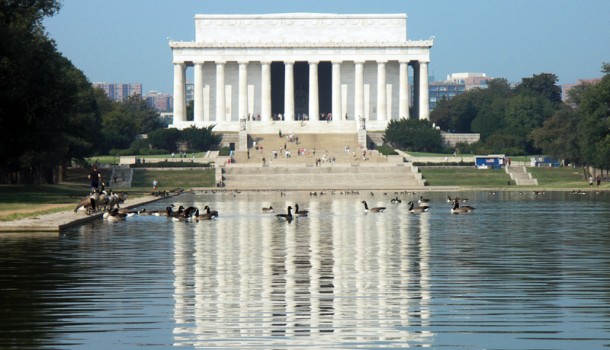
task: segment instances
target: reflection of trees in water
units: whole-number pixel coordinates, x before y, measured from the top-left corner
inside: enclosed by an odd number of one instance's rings
[[[80,268],[71,264],[56,255],[59,249],[49,249],[49,247],[59,244],[59,238],[56,233],[54,237],[11,237],[0,242],[0,249],[3,253],[0,257],[0,285],[2,289],[2,298],[0,298],[0,308],[2,315],[2,330],[0,334],[0,343],[3,348],[28,348],[45,347],[51,344],[58,345],[56,330],[69,324],[67,317],[70,311],[66,309],[66,304],[71,304],[74,299],[70,297],[71,293],[69,289],[83,282],[75,277]],[[79,303],[84,302],[79,294]]]

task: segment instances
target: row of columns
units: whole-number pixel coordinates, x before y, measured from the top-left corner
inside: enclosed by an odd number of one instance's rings
[[[416,108],[421,119],[429,119],[428,62],[421,61],[414,64],[414,85],[419,87],[415,92]],[[186,63],[174,63],[174,120],[179,121],[186,121]],[[267,121],[271,120],[271,62],[263,61],[261,65],[261,121]],[[231,121],[231,116],[226,114],[225,81],[225,62],[216,62],[216,111],[217,121]],[[284,116],[286,121],[294,121],[294,61],[285,61],[285,69]],[[387,120],[386,61],[377,61],[377,110],[378,120]],[[319,120],[318,81],[318,62],[309,62],[309,119],[315,121]],[[402,60],[399,64],[399,117],[407,117],[409,113],[409,105],[408,62]],[[341,120],[343,113],[341,99],[341,62],[332,61],[332,115]],[[364,61],[355,61],[355,114],[356,118],[364,117]],[[203,114],[203,63],[196,63],[194,71],[194,108],[195,120]],[[247,85],[247,62],[240,62],[238,71],[239,87],[238,113],[240,117],[248,114]]]

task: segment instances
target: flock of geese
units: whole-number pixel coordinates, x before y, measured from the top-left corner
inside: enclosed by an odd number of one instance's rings
[[[140,210],[131,210],[123,208],[115,208],[107,211],[103,214],[103,218],[109,222],[115,222],[122,221],[129,217],[137,215],[142,216],[157,216],[166,217],[175,221],[191,221],[196,222],[206,220],[212,220],[218,217],[218,211],[212,210],[206,205],[201,213],[197,207],[191,206],[185,208],[184,206],[180,205],[177,210],[174,210],[175,205],[171,204],[163,210],[159,210],[147,211],[145,208]]]
[[[474,207],[467,205],[460,205],[460,203],[464,203],[468,200],[459,197],[453,198],[449,195],[447,198],[447,202],[451,204],[451,208],[450,213],[454,214],[467,213],[472,213],[475,209]],[[285,213],[275,214],[279,221],[280,220],[290,221],[297,217],[301,217],[308,216],[308,211],[299,208],[298,204],[295,204],[294,209],[291,205],[287,207],[287,212]],[[422,196],[417,200],[418,206],[416,207],[414,202],[410,201],[407,203],[409,212],[413,214],[424,213],[430,211],[430,200]],[[385,211],[387,207],[369,207],[367,202],[365,200],[361,201],[364,207],[364,213],[381,213]],[[271,206],[262,208],[263,213],[274,213],[274,208]],[[403,203],[397,196],[396,198],[391,199],[391,203],[396,204]],[[294,215],[291,210],[295,209]]]
[[[132,210],[118,207],[110,209],[104,212],[103,218],[109,222],[115,222],[124,220],[129,217],[137,215],[142,216],[158,216],[165,217],[174,221],[185,221],[196,222],[206,220],[212,220],[218,217],[218,211],[212,209],[207,205],[201,210],[194,206],[185,207],[181,205],[176,209],[176,205],[172,204],[161,210],[148,210],[144,209],[136,210]],[[277,219],[289,222],[298,217],[308,217],[309,211],[300,207],[295,202],[294,207],[289,205],[285,213],[279,213],[275,214],[275,210],[272,206],[262,208],[263,214],[274,214]],[[473,206],[459,204],[469,201],[463,198],[447,196],[447,203],[451,204],[450,213],[454,214],[467,213],[472,213],[475,209]],[[418,200],[412,200],[407,203],[409,213],[416,214],[429,212],[431,200],[420,196]],[[364,208],[364,213],[382,213],[387,209],[384,206],[370,207],[365,199],[361,201]],[[389,201],[393,204],[399,204],[403,201],[396,196]]]
[[[463,199],[458,197],[454,198],[448,196],[446,201],[452,205],[450,212],[454,214],[465,213],[472,213],[475,209],[474,207],[467,205],[460,205],[460,201],[461,203],[467,202],[467,199]],[[430,211],[430,199],[425,198],[421,196],[417,201],[418,205],[416,208],[414,201],[410,201],[407,203],[408,207],[408,211],[413,214],[424,213]],[[375,207],[369,208],[366,201],[362,201],[364,208],[365,213],[371,212],[376,213],[380,213],[385,211],[386,207]],[[391,203],[396,204],[400,204],[402,201],[398,197],[391,199]]]
[[[180,205],[176,211],[174,203],[161,210],[150,211],[145,209],[135,210],[131,210],[123,208],[116,208],[106,211],[102,217],[109,222],[115,222],[124,220],[128,217],[137,215],[142,216],[159,216],[166,217],[174,221],[187,221],[196,222],[206,220],[212,220],[218,217],[218,211],[212,210],[206,205],[201,212],[198,208],[193,206],[185,207]],[[281,213],[275,214],[275,209],[271,206],[262,208],[263,214],[274,214],[278,220],[291,222],[295,218],[309,216],[309,211],[302,208],[296,203],[294,207],[289,205],[285,213]],[[476,208],[468,205],[460,205],[460,203],[465,203],[467,199],[447,197],[447,201],[452,207],[450,212],[454,214],[465,213],[472,213]],[[428,212],[430,209],[430,200],[421,196],[417,201],[418,207],[412,200],[407,203],[409,213],[416,214]],[[369,207],[367,201],[363,200],[361,202],[364,207],[364,213],[383,213],[387,208],[382,206],[376,207]],[[397,196],[396,198],[391,199],[391,203],[396,204],[403,203]]]

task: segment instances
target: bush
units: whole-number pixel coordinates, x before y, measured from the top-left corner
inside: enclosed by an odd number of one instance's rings
[[[229,156],[230,154],[230,148],[228,147],[221,147],[219,150],[219,156]]]
[[[458,167],[474,167],[475,163],[473,162],[466,162],[462,161],[456,162],[451,162],[447,161],[449,162],[413,162],[412,164],[415,166],[437,167],[445,167],[449,166]]]
[[[383,146],[377,146],[376,149],[379,152],[383,155],[398,155],[398,154],[392,147],[385,145],[381,145]]]
[[[398,120],[400,121],[392,120],[387,126],[384,137],[384,142],[395,146],[398,148],[409,151],[436,152],[442,152],[444,149],[440,130],[435,129],[429,121],[425,120],[405,119]]]
[[[166,161],[153,163],[147,163],[137,162],[129,166],[132,168],[204,168],[211,167],[211,163],[205,163],[193,162],[192,160],[190,161],[170,162]]]

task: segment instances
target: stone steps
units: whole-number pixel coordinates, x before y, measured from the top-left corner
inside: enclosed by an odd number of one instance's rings
[[[505,168],[506,173],[508,173],[517,186],[527,186],[538,185],[537,179],[533,178],[531,174],[527,170],[525,166],[509,166]]]
[[[294,135],[291,142],[284,134],[280,139],[279,135],[265,135],[249,135],[253,143],[248,152],[234,152],[234,161],[239,164],[262,164],[263,158],[275,164],[297,164],[302,163],[314,166],[316,159],[329,162],[333,157],[336,163],[342,163],[351,164],[365,162],[386,163],[388,158],[373,150],[369,150],[363,156],[363,150],[357,142],[357,134],[310,134]],[[299,155],[299,149],[304,149],[304,155]],[[290,158],[286,158],[286,151],[290,152]],[[298,144],[296,140],[298,136]]]
[[[228,166],[224,168],[223,181],[227,189],[289,190],[308,190],[313,191],[327,189],[345,190],[366,189],[377,189],[382,190],[416,188],[421,188],[423,184],[420,174],[414,174],[409,166],[368,166],[354,167],[348,166],[336,167],[239,167]]]

